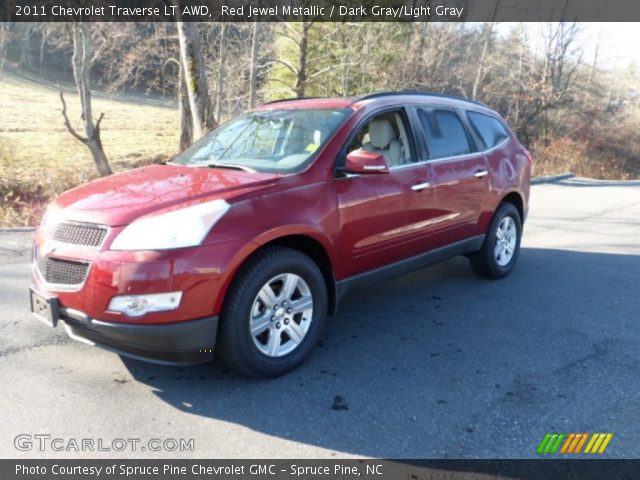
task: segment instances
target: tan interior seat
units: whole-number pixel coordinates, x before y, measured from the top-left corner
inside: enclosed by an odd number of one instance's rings
[[[369,142],[362,147],[364,150],[382,154],[389,166],[396,166],[403,163],[402,146],[401,142],[397,140],[397,135],[392,125],[388,120],[380,119],[374,119],[368,124],[369,136]]]

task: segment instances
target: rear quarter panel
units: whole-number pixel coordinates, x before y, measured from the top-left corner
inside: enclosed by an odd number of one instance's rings
[[[513,135],[509,140],[487,154],[487,160],[491,175],[491,192],[489,201],[492,207],[491,212],[486,212],[483,216],[484,227],[488,228],[493,212],[505,196],[513,192],[519,194],[522,200],[525,216],[528,209],[530,191],[531,169],[531,163],[526,154],[526,150]]]

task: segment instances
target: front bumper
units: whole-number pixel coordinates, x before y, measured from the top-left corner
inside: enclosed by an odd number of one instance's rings
[[[189,319],[205,318],[219,314],[223,303],[224,294],[239,263],[246,256],[244,252],[252,250],[253,246],[242,240],[225,241],[188,248],[162,251],[110,251],[106,243],[99,249],[93,249],[51,241],[38,230],[35,241],[32,268],[32,283],[35,289],[47,296],[56,296],[62,306],[82,312],[89,317],[108,322],[142,325],[169,324]],[[109,305],[112,299],[117,296],[156,294],[182,291],[181,303],[174,309],[163,311],[154,311],[133,319],[120,312],[110,310]],[[86,269],[80,283],[70,285],[51,283],[43,277],[39,262],[50,260],[61,263],[63,269],[75,268],[80,264]],[[60,272],[67,275],[68,269]]]
[[[189,365],[212,361],[219,316],[215,316],[194,320],[163,324],[129,324],[103,321],[91,318],[81,312],[63,307],[59,307],[59,320],[63,322],[68,335],[73,339],[110,350],[116,353],[137,359],[156,363],[174,365]]]

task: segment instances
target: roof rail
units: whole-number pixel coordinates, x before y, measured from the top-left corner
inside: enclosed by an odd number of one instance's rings
[[[413,91],[408,90],[406,91],[387,91],[377,92],[360,96],[358,99],[360,101],[368,99],[387,96],[406,95],[416,95],[434,97],[445,98],[463,101],[470,103],[476,104],[481,106],[489,108],[486,104],[478,101],[459,96],[445,94],[433,92]]]
[[[311,97],[292,97],[274,100],[262,103],[261,105],[266,105],[283,102],[301,100],[318,99],[327,98],[325,97],[320,97],[315,96]]]

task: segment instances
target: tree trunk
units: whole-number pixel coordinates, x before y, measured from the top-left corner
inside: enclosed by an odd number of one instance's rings
[[[515,106],[514,123],[516,129],[524,139],[526,131],[526,125],[521,125],[520,114],[520,98],[523,88],[523,61],[526,50],[526,32],[522,26],[520,27],[523,28],[522,34],[521,45],[518,61],[518,65],[516,81],[518,86],[516,92]]]
[[[260,22],[254,22],[252,35],[251,58],[250,73],[249,96],[249,108],[253,108],[256,104],[257,90],[257,71],[258,67],[257,63],[258,59],[259,43],[258,44],[259,28]]]
[[[200,47],[199,34],[195,25],[189,22],[176,21],[180,47],[181,62],[184,70],[186,87],[192,119],[192,132],[194,141],[203,136],[209,129],[214,128],[217,124],[213,115],[207,86],[204,63]]]
[[[89,24],[84,22],[73,24],[73,42],[74,50],[72,60],[74,77],[82,108],[82,117],[84,125],[85,138],[78,134],[72,127],[66,113],[66,106],[61,89],[60,94],[63,107],[62,113],[65,120],[65,124],[70,133],[89,148],[91,152],[99,172],[102,176],[110,175],[112,171],[102,146],[100,135],[100,124],[104,116],[102,113],[94,125],[92,114],[90,84],[91,56],[92,58]]]
[[[407,75],[407,71],[410,66],[415,66],[415,62],[414,57],[411,53],[411,48],[417,23],[411,22],[407,24],[405,35],[404,52],[404,59],[402,62],[400,78],[400,82],[399,89],[404,90],[408,89]]]
[[[178,98],[179,110],[180,137],[179,142],[180,151],[183,151],[191,145],[192,141],[192,118],[189,106],[189,102],[185,79],[184,69],[182,63],[180,63],[179,70]]]
[[[227,45],[227,27],[226,23],[221,23],[221,29],[219,51],[219,64],[216,88],[216,101],[215,118],[221,118],[222,110],[222,104],[224,93],[225,68]]]
[[[8,38],[9,34],[8,29],[8,24],[0,22],[0,80],[2,77],[7,51]]]
[[[418,45],[416,58],[420,67],[423,65],[425,56],[425,43],[427,38],[428,28],[429,22],[420,22],[419,27],[419,41]]]
[[[600,48],[602,41],[602,37],[603,29],[601,24],[599,31],[597,40],[594,53],[594,57],[592,65],[588,79],[588,83],[592,83],[593,79],[598,67]]]
[[[31,23],[25,23],[20,26],[18,30],[20,33],[19,39],[20,51],[20,55],[19,64],[22,69],[26,71],[31,70],[31,39],[33,27]]]
[[[480,83],[483,77],[484,68],[487,54],[488,46],[490,42],[495,20],[499,6],[499,0],[496,0],[492,16],[491,22],[487,25],[485,35],[483,46],[472,90],[471,99],[476,100]]]
[[[308,33],[309,29],[313,22],[302,22],[301,29],[302,27],[299,44],[299,62],[297,72],[296,84],[294,90],[297,97],[304,97],[305,93],[307,66]]]

